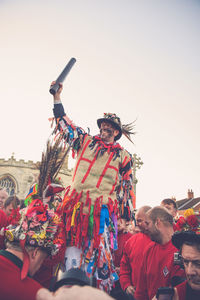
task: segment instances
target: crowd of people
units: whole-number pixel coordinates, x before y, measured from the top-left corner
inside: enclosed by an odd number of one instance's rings
[[[145,300],[160,299],[161,294],[168,294],[170,299],[177,300],[200,299],[200,215],[194,213],[192,209],[185,212],[184,216],[179,216],[177,211],[176,202],[172,199],[163,199],[157,207],[144,206],[136,209],[133,185],[132,168],[133,161],[131,155],[117,142],[123,134],[131,141],[131,134],[134,134],[132,124],[122,125],[119,117],[115,114],[107,113],[96,122],[100,130],[99,135],[93,136],[74,124],[65,113],[61,100],[62,83],[53,97],[54,103],[54,113],[56,124],[52,141],[48,141],[46,150],[43,154],[39,169],[38,180],[22,204],[16,196],[9,196],[5,190],[0,189],[0,299],[14,300],[55,299],[61,300],[73,298],[78,299],[128,299]],[[76,161],[71,184],[68,188],[61,186],[56,177],[70,149]]]

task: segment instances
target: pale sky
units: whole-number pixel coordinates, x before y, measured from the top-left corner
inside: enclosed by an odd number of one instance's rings
[[[134,145],[124,138],[119,141],[130,153],[136,153],[145,163],[137,173],[137,207],[144,205],[159,205],[162,199],[174,196],[179,200],[187,197],[187,189],[193,189],[195,198],[200,196],[200,141],[199,137],[200,121],[200,0],[61,0],[0,0],[0,22],[1,42],[0,53],[1,113],[0,123],[1,127],[1,145],[0,158],[9,158],[14,151],[16,159],[21,159],[37,161],[41,159],[41,154],[51,130],[48,118],[52,116],[52,97],[48,92],[50,83],[57,77],[71,57],[75,57],[77,61],[64,83],[62,101],[69,116],[77,124],[86,129],[89,127],[92,135],[99,132],[95,121],[106,112],[114,112],[120,116],[122,123],[128,123],[136,119],[136,129],[137,133],[134,137]]]

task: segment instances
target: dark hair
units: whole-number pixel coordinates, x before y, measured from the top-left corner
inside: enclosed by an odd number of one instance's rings
[[[177,206],[176,201],[172,200],[174,199],[168,198],[163,200],[162,200],[161,204],[165,204],[170,205],[172,204],[176,210],[178,209]]]
[[[180,253],[182,253],[182,249],[183,245],[186,245],[194,247],[200,252],[200,244],[198,242],[192,241],[184,241],[180,249]]]
[[[8,207],[11,203],[13,206],[13,208],[17,208],[17,207],[20,203],[20,201],[18,197],[16,196],[11,196],[7,198],[4,203],[4,208]]]
[[[130,221],[131,220],[130,216],[130,212],[128,208],[129,207],[124,207],[123,215],[122,213],[121,216],[118,218],[123,219],[127,221]]]

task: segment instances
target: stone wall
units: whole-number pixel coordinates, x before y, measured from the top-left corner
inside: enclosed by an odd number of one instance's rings
[[[9,186],[8,180],[10,180],[10,182],[14,184],[15,192],[15,193],[19,198],[20,199],[24,199],[33,183],[35,182],[38,175],[38,171],[36,168],[36,163],[30,160],[26,162],[26,161],[22,160],[22,159],[17,161],[14,157],[13,154],[8,160],[2,159],[0,159],[0,187],[2,187],[1,184],[7,184],[7,188],[9,193]],[[59,174],[59,176],[64,187],[67,187],[70,183],[71,181],[72,171],[68,169],[68,157],[67,157],[62,169],[61,170]]]

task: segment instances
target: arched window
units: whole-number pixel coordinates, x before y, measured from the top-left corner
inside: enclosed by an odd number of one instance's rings
[[[15,194],[16,185],[12,178],[11,178],[8,176],[4,176],[0,178],[0,188],[2,188],[6,190],[10,197],[11,196]]]

